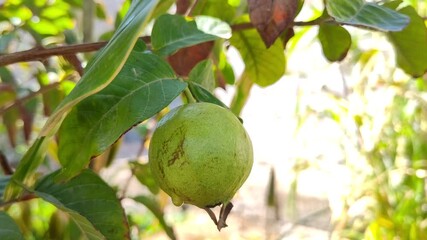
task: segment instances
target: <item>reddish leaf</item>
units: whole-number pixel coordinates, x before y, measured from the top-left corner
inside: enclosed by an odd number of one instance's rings
[[[191,4],[190,0],[178,0],[176,3],[176,14],[184,15],[187,11],[191,5]]]
[[[256,28],[261,36],[266,46],[270,47],[281,34],[284,31],[288,28],[292,26],[293,21],[296,15],[298,6],[298,0],[248,0],[250,17],[252,23]]]
[[[192,70],[195,65],[201,61],[207,59],[210,54],[214,44],[211,40],[210,42],[206,42],[189,47],[181,49],[174,54],[168,57],[169,62],[177,74],[181,76],[188,76],[189,72]]]

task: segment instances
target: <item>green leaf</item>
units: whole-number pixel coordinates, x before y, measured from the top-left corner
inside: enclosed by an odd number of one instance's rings
[[[216,47],[217,57],[218,61],[217,66],[217,78],[221,78],[222,77],[225,81],[227,83],[231,85],[234,85],[235,81],[235,77],[233,69],[231,65],[228,61],[227,57],[225,53],[226,50],[221,46],[222,47]]]
[[[386,34],[393,45],[396,53],[397,65],[401,68],[408,74],[417,77],[421,76],[427,72],[427,49],[427,30],[424,21],[417,13],[413,7],[408,6],[398,11],[410,17],[411,20],[408,26],[402,32],[393,32]]]
[[[187,47],[201,43],[218,39],[220,37],[225,37],[230,36],[231,30],[229,26],[217,19],[209,17],[197,18],[200,20],[191,20],[187,21],[183,16],[166,14],[159,17],[154,24],[151,37],[153,50],[158,54],[162,56],[170,55],[182,48]],[[165,29],[169,29],[166,32]]]
[[[61,31],[52,21],[45,19],[40,19],[40,20],[36,22],[30,21],[29,24],[30,28],[40,35],[56,35]]]
[[[229,39],[232,35],[230,26],[226,23],[222,21],[219,19],[209,16],[196,16],[195,19],[196,24],[198,29],[207,34],[209,34],[225,39]]]
[[[344,59],[351,45],[351,36],[348,31],[344,28],[338,25],[334,25],[325,23],[327,24],[321,24],[319,27],[318,37],[322,46],[323,53],[328,60],[332,62],[336,61],[340,61]]]
[[[407,16],[380,5],[374,3],[366,2],[362,0],[328,0],[326,5],[329,15],[335,18],[336,21],[342,23],[350,25],[367,27],[383,31],[400,31],[406,27],[410,20]]]
[[[155,216],[156,217],[168,236],[172,239],[176,239],[173,229],[165,221],[163,212],[160,207],[157,201],[153,198],[140,195],[142,196],[135,197],[134,199],[135,201],[140,203],[147,207]]]
[[[12,177],[12,181],[10,181],[6,189],[3,197],[6,201],[18,197],[22,192],[22,187],[15,182],[19,182],[30,183],[34,170],[40,165],[44,158],[45,154],[45,149],[47,149],[48,141],[46,141],[46,137],[37,138],[25,154]]]
[[[238,49],[245,64],[245,71],[250,80],[262,87],[268,86],[273,84],[281,78],[285,71],[286,60],[285,59],[283,46],[280,41],[276,41],[271,47],[267,49],[258,33],[254,28],[250,30],[238,31],[234,33],[230,41],[232,45]]]
[[[108,19],[107,18],[106,7],[104,4],[96,2],[95,5],[96,3],[96,11],[95,11],[97,18],[104,20]]]
[[[105,88],[115,77],[121,69],[125,62],[146,23],[146,20],[155,6],[157,2],[156,0],[149,0],[145,1],[133,1],[130,10],[110,41],[96,56],[87,68],[85,73],[74,89],[65,98],[56,109],[54,113],[49,117],[42,130],[39,137],[33,144],[21,160],[13,176],[14,180],[26,184],[31,175],[41,163],[45,155],[47,146],[46,142],[55,134],[66,115],[71,109],[75,105],[87,97]],[[22,191],[15,182],[11,182],[5,194],[5,199],[11,199],[18,196]]]
[[[189,74],[189,80],[191,81],[199,84],[206,89],[211,92],[214,90],[215,86],[215,79],[213,71],[212,61],[210,60],[205,60],[201,62],[200,62],[193,68]]]
[[[159,193],[159,186],[155,180],[151,171],[151,167],[147,164],[143,164],[136,162],[130,162],[131,170],[132,168],[133,173],[140,183],[147,187],[150,191],[151,193],[155,194]]]
[[[0,239],[5,240],[23,240],[24,238],[18,226],[14,221],[9,215],[2,211],[0,211]]]
[[[35,189],[35,194],[40,197],[56,206],[56,207],[69,214],[78,226],[84,235],[89,239],[130,239],[127,221],[123,210],[114,190],[109,186],[97,175],[89,170],[84,170],[81,174],[64,183],[59,183],[54,180],[60,171],[53,172],[41,180],[37,185]]]
[[[209,91],[199,84],[194,82],[189,81],[189,88],[191,92],[191,93],[196,100],[200,102],[207,102],[211,103],[216,104],[225,108],[228,108],[224,103],[217,98]]]
[[[136,124],[149,118],[167,106],[186,88],[186,84],[177,79],[171,67],[162,59],[156,55],[149,53],[133,52],[122,70],[111,84],[98,93],[87,98],[81,102],[68,114],[59,131],[59,159],[63,167],[60,177],[69,178],[76,174],[88,164],[91,158],[102,153],[126,131]]]

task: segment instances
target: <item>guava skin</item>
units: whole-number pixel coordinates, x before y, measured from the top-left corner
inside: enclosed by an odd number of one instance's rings
[[[191,103],[176,108],[172,110],[160,120],[150,142],[149,153],[149,163],[154,176],[161,188],[171,197],[174,204],[179,206],[185,203],[194,205],[203,208],[208,208],[229,202],[248,177],[253,164],[253,152],[251,140],[237,117],[230,111],[217,105],[209,103]]]

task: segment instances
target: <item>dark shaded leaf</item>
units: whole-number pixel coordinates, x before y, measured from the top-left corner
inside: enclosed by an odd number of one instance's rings
[[[211,103],[216,104],[225,108],[228,108],[224,103],[217,98],[210,92],[199,84],[190,81],[189,84],[189,88],[193,96],[197,101],[202,102],[207,102]]]
[[[215,40],[219,38],[228,38],[231,34],[231,29],[227,24],[217,19],[211,17],[203,16],[196,17],[195,20],[191,20],[187,21],[183,16],[166,14],[159,17],[154,24],[151,37],[153,50],[158,54],[162,56],[166,56],[172,54],[182,48],[198,44],[204,42]],[[163,30],[168,28],[168,31]]]
[[[18,84],[14,76],[10,70],[8,68],[4,67],[0,67],[0,79],[2,83],[2,85],[0,85],[1,86],[3,87],[3,84],[7,84],[6,85],[10,84],[10,86],[18,87]]]
[[[270,47],[283,32],[292,25],[298,9],[298,0],[248,0],[250,18],[253,25],[255,26],[267,47]]]
[[[176,239],[176,237],[174,233],[173,228],[168,225],[165,220],[163,212],[160,207],[157,201],[153,198],[145,196],[139,196],[134,198],[135,201],[140,203],[147,207],[155,216],[156,217],[168,236],[172,239]]]
[[[5,240],[23,240],[24,238],[18,226],[10,216],[3,211],[0,211],[0,239]]]
[[[133,49],[134,52],[144,52],[147,48],[147,47],[144,41],[142,40],[138,40],[135,44],[134,48]]]
[[[342,23],[350,25],[367,27],[383,31],[400,31],[406,27],[410,21],[409,17],[383,6],[381,6],[375,3],[367,2],[363,0],[328,0],[326,6],[329,15],[335,18],[336,21]]]
[[[323,54],[328,60],[332,62],[336,61],[340,61],[344,59],[351,45],[351,36],[346,29],[338,25],[328,24],[326,23],[319,26],[318,38],[322,46]]]
[[[61,126],[59,132],[59,143],[58,156],[63,168],[61,176],[65,178],[71,177],[87,166],[91,158],[102,153],[126,131],[136,124],[149,118],[164,108],[180,94],[185,88],[186,84],[178,80],[170,66],[162,59],[156,55],[150,53],[132,52],[123,68],[112,83],[100,92],[84,100],[75,107],[68,115]]]
[[[37,185],[35,189],[35,194],[69,214],[70,216],[80,228],[83,234],[90,239],[105,239],[130,239],[128,226],[126,217],[114,190],[109,186],[97,175],[89,170],[85,170],[79,175],[64,183],[59,183],[54,180],[59,173],[59,170],[43,178]]]
[[[393,45],[396,53],[397,64],[401,68],[408,74],[417,77],[421,76],[427,72],[427,49],[427,30],[424,21],[417,13],[413,7],[407,5],[407,7],[400,9],[399,12],[410,17],[411,20],[408,26],[400,32],[392,32],[388,33],[388,38]]]
[[[209,56],[213,47],[214,43],[213,41],[210,41],[199,44],[181,49],[172,55],[168,57],[168,61],[171,65],[177,74],[181,76],[188,76],[189,72],[193,69],[196,64],[205,59]]]

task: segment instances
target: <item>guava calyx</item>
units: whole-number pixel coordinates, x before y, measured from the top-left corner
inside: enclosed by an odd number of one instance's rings
[[[209,208],[207,207],[203,209],[206,211],[217,227],[218,231],[219,231],[223,228],[227,227],[226,220],[233,207],[233,204],[230,202],[227,203],[224,203],[222,204],[219,216],[217,221],[216,215],[215,215],[213,211]]]

